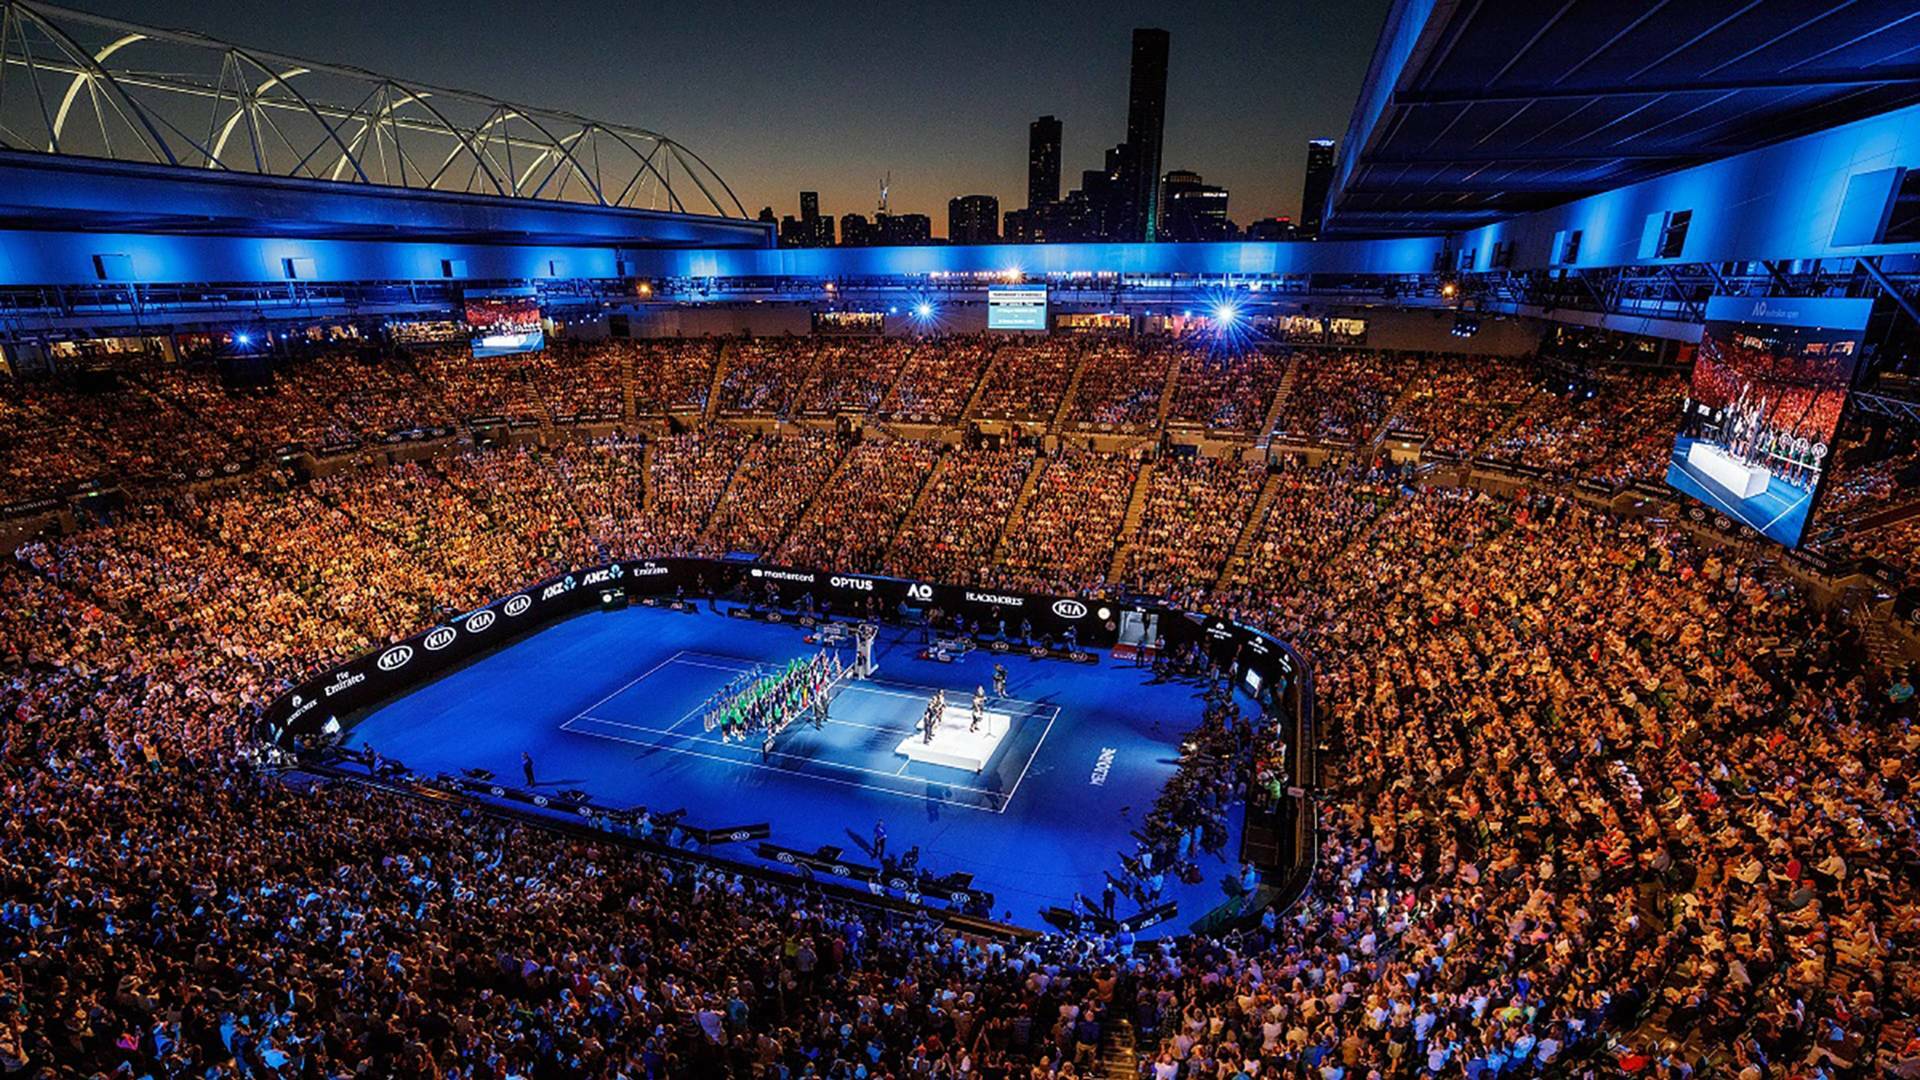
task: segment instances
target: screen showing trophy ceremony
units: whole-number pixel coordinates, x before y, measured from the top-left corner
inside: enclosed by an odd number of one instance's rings
[[[541,350],[545,345],[541,306],[538,298],[530,295],[475,297],[470,295],[466,300],[465,311],[474,357],[481,358]]]
[[[1711,301],[1667,475],[1667,484],[1784,546],[1798,546],[1814,504],[1846,401],[1871,302],[1851,299],[1713,297]]]

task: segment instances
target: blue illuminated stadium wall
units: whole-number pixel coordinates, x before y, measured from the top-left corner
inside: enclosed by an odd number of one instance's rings
[[[1456,250],[1474,250],[1473,270],[1489,270],[1496,246],[1511,241],[1515,268],[1567,265],[1589,267],[1773,259],[1809,259],[1920,252],[1920,244],[1893,245],[1856,242],[1873,236],[1872,231],[1838,230],[1844,215],[1850,227],[1886,208],[1898,175],[1888,170],[1920,168],[1920,106],[1856,122],[1460,234]],[[1664,260],[1643,252],[1648,217],[1686,209],[1693,213],[1680,255]],[[1575,230],[1582,234],[1575,262],[1563,265],[1554,252],[1554,237]],[[1848,202],[1849,186],[1857,181],[1852,202]]]
[[[197,282],[225,283],[287,281],[286,259],[306,260],[297,278],[314,281],[399,281],[439,279],[446,275],[443,261],[461,264],[455,277],[477,280],[536,280],[552,278],[618,278],[618,251],[611,247],[315,240],[278,237],[209,237],[122,233],[27,232],[0,233],[0,284],[43,285],[89,284],[102,280],[93,257],[126,255],[130,278],[115,273],[106,280],[132,280],[144,283]]]
[[[1430,272],[1445,242],[1430,238],[1320,242],[1153,244],[1058,243],[1054,244],[699,251],[658,251],[633,253],[641,266],[662,277],[876,277],[992,273],[1015,269],[1028,277],[1055,274],[1192,275],[1279,275],[1313,273],[1420,274]]]
[[[1458,253],[1472,251],[1471,271],[1494,270],[1495,251],[1511,243],[1510,269],[1558,266],[1556,239],[1576,230],[1582,235],[1574,267],[1840,257],[1918,252],[1920,246],[1848,242],[1871,238],[1904,168],[1920,168],[1920,105],[1448,237],[1277,243],[1001,245],[779,250],[756,223],[579,208],[455,206],[420,192],[288,192],[281,181],[234,195],[207,178],[95,177],[77,188],[49,183],[38,193],[0,181],[0,214],[33,225],[0,230],[0,285],[78,285],[100,281],[95,255],[122,254],[131,277],[144,283],[286,281],[287,259],[303,260],[300,277],[323,281],[439,279],[448,261],[463,262],[466,278],[503,280],[557,278],[846,278],[989,274],[1015,268],[1028,277],[1069,274],[1195,277],[1433,273]],[[1645,249],[1649,215],[1692,211],[1685,246],[1674,260],[1654,258]],[[200,235],[169,235],[179,227],[134,219],[168,217],[201,222]],[[221,213],[235,218],[231,225],[208,227]],[[116,218],[115,206],[141,211]]]

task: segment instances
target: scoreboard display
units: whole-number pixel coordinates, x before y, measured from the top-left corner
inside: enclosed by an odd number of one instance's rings
[[[1032,287],[993,288],[988,291],[988,330],[1043,331],[1048,329],[1048,295],[1045,286]]]

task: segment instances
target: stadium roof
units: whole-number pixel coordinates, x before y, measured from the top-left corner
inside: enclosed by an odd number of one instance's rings
[[[0,0],[0,151],[176,170],[187,176],[235,176],[540,204],[745,219],[745,210],[723,180],[692,151],[658,132],[495,99],[483,94],[405,81],[346,65],[317,62],[256,50],[190,32],[154,28],[44,4]]]
[[[1348,130],[1329,207],[1328,234],[1349,236],[1455,232],[1920,101],[1920,10],[1913,5],[1851,0],[1817,4],[1776,0],[1399,0],[1389,15]]]

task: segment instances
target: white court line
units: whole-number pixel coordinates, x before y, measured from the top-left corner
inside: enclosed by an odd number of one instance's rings
[[[805,774],[788,769],[777,769],[750,761],[703,753],[696,750],[663,745],[597,732],[573,731],[580,734],[718,762],[812,780],[830,782],[864,789],[916,801],[932,800],[941,804],[974,810],[978,812],[998,813],[1002,811],[929,795],[924,793],[914,794],[893,789],[830,776]],[[988,793],[989,798],[999,797]]]
[[[1711,501],[1730,517],[1744,525],[1752,527],[1739,509],[1726,503],[1713,486],[1683,467],[1682,471],[1694,481]],[[1763,532],[1796,510],[1809,499],[1811,495],[1803,495],[1785,510],[1756,531]],[[1677,449],[1670,454],[1670,462],[1677,464],[1681,461]]]
[[[609,720],[586,714],[582,714],[571,719],[585,719],[600,723],[624,727],[656,734],[671,734],[679,725],[701,712],[701,706],[696,706],[664,729]],[[863,724],[856,722],[830,718],[825,723],[875,731],[903,735],[911,732],[914,728]],[[718,666],[676,657],[667,661],[693,666],[748,672],[762,670],[759,666],[743,668],[719,668]],[[842,689],[855,689],[860,688],[846,683]]]
[[[1764,533],[1767,528],[1771,528],[1785,517],[1797,510],[1806,502],[1810,495],[1803,495],[1759,530]]]
[[[1002,814],[1010,805],[1033,762],[1037,757],[1054,723],[1060,715],[1060,708],[1055,706],[1054,715],[1048,720],[1047,725],[1028,758],[1014,786],[1008,793],[1005,800],[996,812]]]
[[[684,655],[686,650],[681,650],[636,677],[575,715],[575,719],[586,715],[616,697],[638,683]]]
[[[903,691],[886,689],[868,682],[848,682],[848,689],[858,689],[872,693],[911,698],[924,698],[931,695],[907,693]],[[1036,715],[1041,711],[1051,707],[1048,703],[1007,697],[989,697],[989,703],[1012,703],[1036,707],[1026,715]],[[889,682],[887,686],[903,686],[931,691],[945,689],[951,691],[957,695],[972,693],[962,688],[942,687],[920,684]]]
[[[683,659],[676,657],[673,661],[684,665],[744,673],[755,672],[771,666],[769,665],[760,665],[746,666],[713,664],[700,661]],[[746,664],[753,664],[748,661],[741,661]]]
[[[770,757],[822,764],[833,768],[862,773],[868,775],[885,777],[899,775],[895,773],[890,773],[828,759],[812,758],[776,750],[769,752]],[[948,787],[990,797],[999,797],[997,792],[986,789],[981,789],[965,785],[943,784]],[[699,738],[701,733],[677,733],[672,738],[683,740]],[[599,733],[563,726],[561,730],[593,736]],[[608,724],[612,726],[625,726],[591,717],[585,719],[593,723]],[[740,743],[741,748],[750,753],[758,753],[758,751]],[[666,734],[648,729],[641,729],[651,734]],[[660,744],[659,749],[674,749]],[[729,746],[735,745],[730,743],[724,743],[720,745]],[[780,770],[788,772],[796,772],[799,770]],[[636,741],[624,739],[620,741]]]
[[[759,768],[769,767],[676,747],[592,731],[581,730],[570,726],[580,721],[680,739],[698,739],[707,732],[676,733],[674,729],[701,711],[698,705],[664,729],[605,719],[591,715],[593,711],[666,666],[675,663],[718,670],[752,672],[766,667],[762,662],[691,650],[681,650],[560,725],[560,730],[580,734]],[[1013,788],[1004,797],[995,792],[963,785],[942,784],[946,787],[1002,801],[994,813],[1005,813],[1061,713],[1060,706],[1051,706],[1053,712],[1040,738],[1029,753]],[[819,762],[830,767],[881,777],[900,777],[912,765],[911,759],[894,772],[889,773],[825,759],[805,758],[773,750],[770,756],[801,761]],[[852,691],[914,699],[929,696],[877,686],[871,682],[847,680],[841,692]],[[917,729],[870,725],[829,718],[825,723],[893,734],[908,734]],[[1035,711],[1024,714],[1020,719],[1031,719],[1048,705],[1026,699],[998,697],[992,700],[997,704],[1011,703],[1037,707]],[[775,771],[899,794],[886,789],[830,777],[815,777],[789,768]],[[731,661],[732,665],[724,666],[687,659],[691,655]],[[931,691],[944,688],[911,683],[889,682],[888,686],[907,686]],[[939,783],[915,778],[915,783]],[[919,795],[904,795],[910,798],[923,798]]]
[[[671,734],[678,725],[698,712],[697,708],[664,729],[646,725],[612,720],[588,714],[574,717],[569,720],[585,720],[655,734]],[[829,718],[826,724],[904,735],[916,731],[917,727],[898,727],[864,724],[856,722]],[[789,723],[793,726],[812,726],[812,721],[797,718]]]

